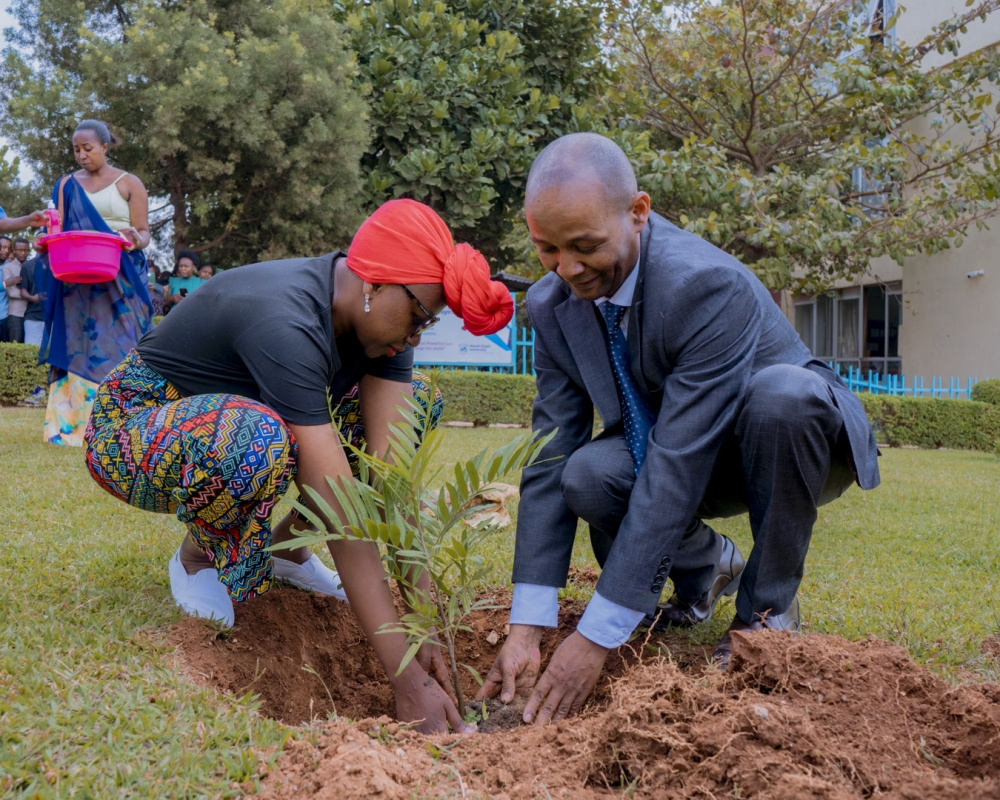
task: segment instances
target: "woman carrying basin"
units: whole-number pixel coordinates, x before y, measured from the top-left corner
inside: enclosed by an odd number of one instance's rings
[[[62,230],[116,233],[128,239],[120,255],[120,269],[114,280],[97,283],[64,282],[51,276],[48,255],[39,256],[44,280],[35,279],[45,298],[45,327],[39,361],[50,365],[45,431],[46,442],[81,447],[97,386],[151,328],[152,311],[147,282],[147,264],[143,250],[149,243],[147,192],[140,179],[108,163],[108,149],[120,143],[103,122],[85,119],[77,127],[71,144],[80,170],[59,179],[52,197],[62,219]]]

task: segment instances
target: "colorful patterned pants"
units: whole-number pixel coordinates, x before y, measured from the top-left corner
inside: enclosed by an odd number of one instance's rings
[[[146,366],[134,350],[99,386],[85,437],[87,467],[94,479],[111,494],[133,506],[158,513],[175,513],[212,561],[234,602],[264,593],[270,588],[272,571],[270,518],[275,505],[288,489],[296,470],[297,445],[289,429],[273,410],[258,402],[230,394],[198,395],[182,399],[177,389],[160,375]],[[334,422],[358,448],[365,440],[355,386],[341,402]],[[443,403],[439,394],[432,403],[432,426],[440,419]],[[424,377],[414,373],[414,387],[427,388]]]

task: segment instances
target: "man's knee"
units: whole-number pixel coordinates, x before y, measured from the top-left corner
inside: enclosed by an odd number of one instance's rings
[[[596,447],[585,446],[570,456],[563,471],[561,485],[564,500],[576,516],[611,534],[615,533],[626,509],[634,480],[634,470],[630,457],[626,466],[613,447],[603,444]]]
[[[765,368],[751,378],[739,417],[738,427],[745,430],[750,426],[772,430],[798,430],[818,427],[825,432],[835,435],[843,421],[834,401],[829,384],[812,371],[797,366],[781,364]]]

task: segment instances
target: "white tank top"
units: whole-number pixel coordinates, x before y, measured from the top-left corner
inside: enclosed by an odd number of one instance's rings
[[[130,211],[128,203],[122,196],[116,185],[127,173],[123,173],[111,184],[96,193],[85,192],[97,211],[112,230],[117,231],[132,225],[130,218]]]

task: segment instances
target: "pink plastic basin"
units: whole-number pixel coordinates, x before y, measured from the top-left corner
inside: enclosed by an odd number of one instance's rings
[[[121,251],[129,243],[120,235],[89,231],[71,231],[46,235],[38,239],[35,244],[36,251],[49,253],[50,267],[54,277],[64,282],[79,283],[99,283],[113,280],[119,272]]]

